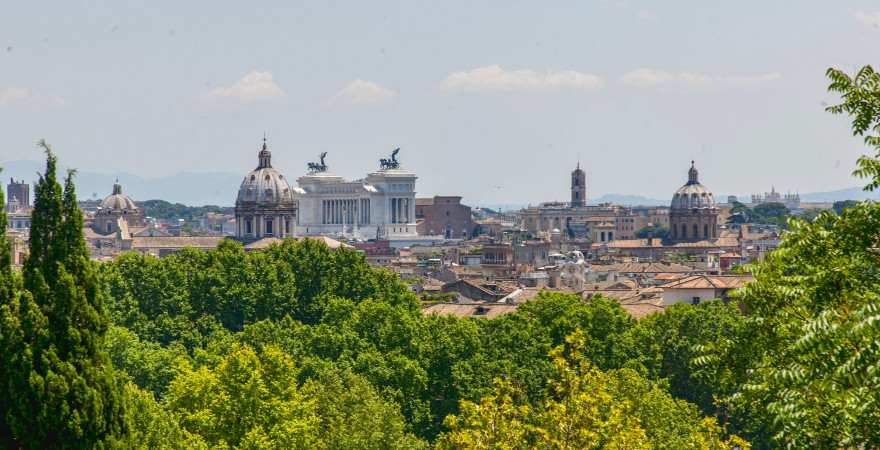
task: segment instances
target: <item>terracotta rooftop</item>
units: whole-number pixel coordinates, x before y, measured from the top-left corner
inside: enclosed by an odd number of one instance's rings
[[[748,282],[753,279],[749,276],[721,276],[699,275],[694,275],[671,282],[662,286],[665,289],[735,289],[742,288]]]
[[[498,303],[438,303],[422,308],[423,315],[450,315],[458,317],[463,317],[486,318],[491,319],[507,313],[515,312],[518,305],[514,304]]]
[[[615,271],[623,273],[691,273],[699,270],[685,265],[673,263],[655,262],[626,262],[606,265],[592,265],[591,270],[598,272],[602,272]]]
[[[611,249],[650,248],[698,248],[739,247],[739,239],[735,236],[724,236],[711,240],[705,240],[693,242],[684,242],[666,245],[659,239],[653,239],[652,245],[648,245],[648,239],[643,239],[616,240],[606,243],[595,243],[590,247],[599,248],[606,246]]]
[[[635,319],[638,320],[655,313],[662,313],[665,307],[649,303],[640,303],[638,304],[629,304],[621,305],[621,307]]]
[[[626,290],[635,289],[637,286],[637,282],[629,279],[622,279],[620,280],[615,280],[589,283],[584,285],[584,291],[611,290]]]

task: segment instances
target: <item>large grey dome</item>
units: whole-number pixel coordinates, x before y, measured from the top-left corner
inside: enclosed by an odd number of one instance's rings
[[[692,165],[689,171],[689,178],[687,183],[676,191],[673,197],[671,204],[671,209],[701,209],[706,208],[708,209],[715,208],[714,196],[706,187],[699,183],[698,178],[698,172],[692,160]]]
[[[103,199],[101,203],[101,208],[105,210],[118,211],[136,211],[138,208],[132,199],[128,196],[122,193],[122,187],[118,182],[114,184],[112,194]]]
[[[271,153],[264,142],[263,147],[259,154],[259,163],[257,168],[246,175],[240,186],[237,198],[237,203],[244,202],[253,202],[263,204],[275,204],[293,202],[293,193],[285,177],[271,166]]]

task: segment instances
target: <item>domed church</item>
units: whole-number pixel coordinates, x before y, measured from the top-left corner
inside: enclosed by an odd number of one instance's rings
[[[117,180],[113,186],[112,194],[104,198],[95,214],[92,224],[93,230],[97,233],[105,235],[117,232],[119,229],[119,219],[122,218],[127,222],[128,226],[135,227],[144,226],[145,222],[144,213],[129,196],[124,194],[121,186]]]
[[[716,206],[713,195],[706,187],[699,182],[697,170],[693,161],[688,173],[688,182],[676,191],[671,202],[669,218],[670,227],[668,237],[671,242],[693,242],[703,240],[709,240],[717,238],[717,223],[719,211]]]
[[[239,240],[249,242],[267,237],[285,238],[294,236],[297,218],[297,204],[294,194],[285,177],[271,166],[271,155],[264,138],[262,148],[258,154],[258,166],[246,175],[240,186],[235,204],[236,236]]]

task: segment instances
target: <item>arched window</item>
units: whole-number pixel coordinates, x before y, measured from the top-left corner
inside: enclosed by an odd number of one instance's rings
[[[697,224],[693,224],[693,238],[698,238],[699,236],[699,228]]]
[[[708,224],[704,224],[704,238],[708,239],[709,237],[709,228]]]
[[[681,237],[682,239],[686,239],[687,237],[687,228],[686,224],[682,224],[681,229]]]

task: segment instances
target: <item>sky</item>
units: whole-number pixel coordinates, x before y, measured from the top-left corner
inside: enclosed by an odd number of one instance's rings
[[[850,133],[848,118],[825,113],[824,107],[835,102],[824,73],[830,65],[851,72],[866,64],[880,64],[880,2],[874,1],[547,1],[382,1],[360,2],[123,1],[101,2],[9,2],[0,15],[0,161],[42,159],[35,142],[44,137],[53,145],[62,163],[86,171],[159,177],[184,172],[246,173],[254,167],[264,132],[273,153],[273,165],[291,179],[306,173],[306,165],[324,151],[332,173],[360,179],[399,146],[401,166],[417,173],[419,195],[463,195],[466,203],[529,203],[568,199],[569,173],[578,162],[587,171],[588,197],[617,192],[665,199],[686,180],[690,160],[695,160],[703,181],[713,192],[745,194],[769,190],[815,192],[860,185],[850,174],[865,145]]]

